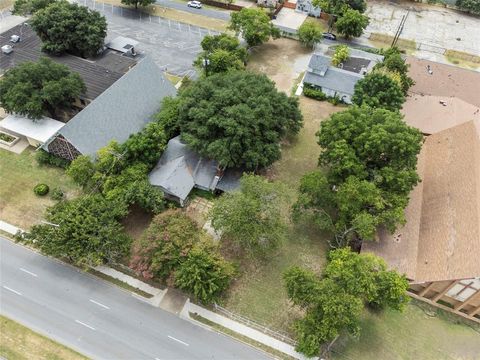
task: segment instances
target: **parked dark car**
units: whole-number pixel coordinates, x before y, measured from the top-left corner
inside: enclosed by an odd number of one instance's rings
[[[331,40],[336,40],[336,35],[332,33],[328,32],[324,32],[326,33],[322,33],[323,38]]]

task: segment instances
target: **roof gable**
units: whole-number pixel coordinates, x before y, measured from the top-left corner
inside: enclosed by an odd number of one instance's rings
[[[151,120],[151,116],[157,112],[164,97],[175,95],[176,91],[174,87],[165,77],[151,59],[147,57],[141,61],[67,123],[58,133],[63,136],[77,149],[83,154],[94,156],[99,149],[107,145],[110,141],[115,140],[122,144],[130,135],[139,131]]]

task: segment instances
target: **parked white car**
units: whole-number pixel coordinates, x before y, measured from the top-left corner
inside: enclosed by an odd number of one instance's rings
[[[189,1],[187,4],[188,7],[192,7],[194,8],[201,9],[202,7],[202,3],[199,1]]]

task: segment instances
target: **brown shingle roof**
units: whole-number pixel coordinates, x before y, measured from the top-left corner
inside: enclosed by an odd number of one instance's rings
[[[437,133],[428,137],[419,156],[418,171],[422,181],[411,193],[411,199],[406,211],[407,224],[392,235],[380,230],[380,240],[376,243],[364,243],[361,251],[372,252],[385,258],[391,267],[404,273],[415,282],[435,281],[468,278],[480,276],[480,120],[477,119]]]

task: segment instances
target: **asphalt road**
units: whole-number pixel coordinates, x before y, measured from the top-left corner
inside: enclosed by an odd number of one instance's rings
[[[230,11],[226,10],[217,10],[209,8],[202,7],[201,9],[192,8],[187,6],[187,1],[183,2],[182,1],[168,0],[157,0],[156,4],[160,5],[160,6],[182,11],[188,12],[190,13],[218,19],[228,21],[230,20]]]
[[[99,359],[225,359],[269,359],[265,354],[230,338],[196,325],[151,305],[130,293],[67,265],[36,253],[0,237],[0,313],[29,327],[92,358]]]

